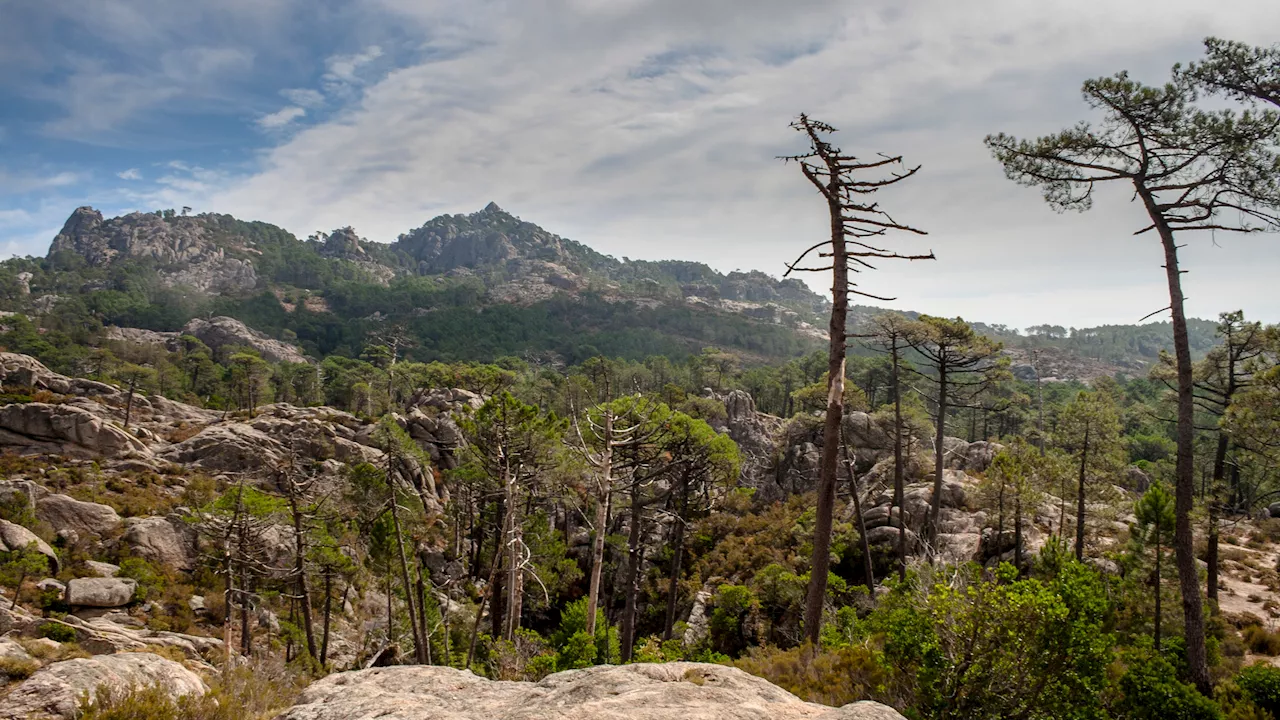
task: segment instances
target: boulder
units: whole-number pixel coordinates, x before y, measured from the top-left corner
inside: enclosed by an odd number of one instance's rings
[[[266,335],[250,328],[242,322],[231,317],[219,316],[211,318],[196,318],[187,323],[182,329],[182,333],[196,337],[216,352],[225,347],[247,347],[257,351],[264,360],[273,363],[303,363],[310,362],[302,352],[295,346],[273,339]]]
[[[100,539],[114,532],[121,524],[122,520],[116,511],[109,506],[97,503],[81,501],[62,494],[49,494],[36,501],[36,514],[39,519],[48,523],[59,531],[66,530],[74,531],[82,538],[91,538]]]
[[[267,435],[247,424],[238,422],[232,422],[208,427],[192,437],[167,449],[160,454],[163,459],[182,465],[193,465],[208,470],[231,472],[241,472],[257,470],[280,457],[283,448]]]
[[[178,520],[157,516],[150,517],[129,518],[125,520],[125,532],[122,540],[139,556],[154,563],[179,569],[188,570],[192,568],[195,556],[195,543],[192,531]]]
[[[100,561],[88,560],[83,564],[98,577],[110,578],[116,576],[120,569],[118,565]]]
[[[564,720],[794,720],[903,720],[899,712],[878,703],[862,701],[838,709],[805,702],[766,681],[734,668],[711,664],[679,662],[675,663],[601,666],[555,673],[538,682],[494,682],[454,668],[423,666],[383,667],[333,674],[313,684],[303,693],[298,704],[280,716],[280,720],[342,720],[382,717],[404,720],[530,720],[545,718]]]
[[[32,402],[6,405],[0,409],[0,445],[17,447],[30,452],[45,453],[88,458],[118,458],[138,456],[145,457],[150,456],[150,451],[139,439],[101,417],[81,407],[71,405]]]
[[[9,552],[25,547],[33,542],[39,552],[49,558],[51,570],[56,573],[59,566],[59,561],[56,552],[44,541],[27,528],[5,520],[0,519],[0,551]]]
[[[126,605],[132,601],[137,585],[136,580],[124,578],[78,578],[68,581],[65,596],[67,604],[74,607],[114,608]]]
[[[209,690],[200,676],[178,663],[147,652],[125,652],[53,663],[39,670],[15,688],[0,701],[0,720],[70,720],[78,716],[79,703],[84,695],[92,696],[101,685],[116,690],[154,685],[162,688],[173,697],[203,694]]]

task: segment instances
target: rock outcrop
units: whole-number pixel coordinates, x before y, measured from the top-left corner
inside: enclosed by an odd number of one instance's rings
[[[70,720],[76,717],[82,697],[94,695],[100,686],[121,690],[132,687],[159,686],[174,697],[206,693],[208,688],[200,677],[179,663],[146,652],[128,652],[56,662],[39,670],[0,700],[0,720]]]
[[[9,552],[22,548],[34,543],[37,551],[49,558],[51,568],[55,573],[59,566],[59,560],[55,551],[44,541],[27,528],[0,518],[0,551]]]
[[[135,554],[149,561],[173,568],[189,570],[193,567],[196,553],[195,547],[196,541],[194,530],[186,525],[179,519],[155,516],[149,517],[129,518],[125,520],[125,530],[122,540]]]
[[[0,407],[0,446],[18,447],[33,451],[66,456],[92,458],[98,457],[119,458],[134,456],[145,457],[150,455],[150,451],[139,439],[90,412],[74,405],[31,402]]]
[[[97,503],[81,501],[62,494],[52,493],[39,498],[36,502],[36,517],[47,523],[61,534],[70,532],[81,538],[99,538],[110,535],[122,524],[122,519],[116,511],[109,506]]]
[[[90,207],[79,207],[69,218],[51,244],[49,254],[68,252],[80,255],[89,265],[103,267],[124,259],[152,260],[160,266],[160,277],[166,284],[188,286],[207,293],[242,292],[256,287],[257,277],[251,261],[228,255],[223,244],[216,240],[215,221],[205,217],[162,217],[153,213],[134,213],[106,220],[100,212]]]
[[[262,358],[273,363],[285,362],[296,363],[310,362],[303,353],[296,347],[270,337],[249,327],[239,320],[224,316],[208,318],[194,318],[182,328],[182,333],[196,337],[216,352],[225,347],[247,347],[257,351]]]
[[[137,584],[135,580],[122,578],[76,578],[69,581],[66,586],[65,600],[68,605],[75,607],[117,608],[129,604],[133,599]]]
[[[681,663],[601,666],[552,674],[540,682],[495,682],[452,668],[421,666],[398,666],[339,673],[320,680],[305,691],[298,704],[281,716],[281,720],[344,720],[379,717],[401,720],[532,720],[536,718],[557,718],[561,720],[826,720],[903,720],[901,715],[889,707],[873,702],[857,702],[836,709],[806,702],[764,680],[734,668],[711,664]]]

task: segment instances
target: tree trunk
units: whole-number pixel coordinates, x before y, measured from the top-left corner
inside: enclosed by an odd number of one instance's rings
[[[828,392],[816,510],[813,548],[810,566],[811,574],[806,598],[805,629],[807,640],[816,648],[819,643],[830,561],[830,548],[838,462],[838,450],[843,413],[848,299],[849,288],[845,231],[839,186],[839,173],[832,171],[827,192],[832,250],[833,283],[832,288],[832,309],[829,326]]]
[[[1021,573],[1022,565],[1022,522],[1021,491],[1015,497],[1015,529],[1014,549],[1015,555],[1015,567]]]
[[[642,511],[639,483],[633,481],[630,488],[631,500],[631,513],[628,540],[628,564],[625,582],[626,593],[624,614],[622,619],[621,658],[622,663],[630,662],[632,656],[637,610],[637,601],[640,565],[642,561],[641,535],[642,525],[641,515]]]
[[[605,546],[605,538],[607,531],[606,524],[608,520],[608,507],[611,491],[606,488],[601,495],[597,497],[597,506],[595,520],[595,535],[593,539],[592,562],[585,622],[585,631],[594,638],[597,611],[599,604],[599,598]]]
[[[127,430],[130,424],[132,407],[133,403],[135,388],[135,381],[131,379],[129,383],[126,404],[126,411],[124,421],[124,428]]]
[[[900,357],[896,337],[891,348],[894,403],[894,504],[899,513],[899,530],[898,559],[899,581],[905,581],[906,569],[906,526],[907,522],[904,505],[905,470],[903,466],[903,435],[900,386]]]
[[[947,406],[947,369],[946,364],[940,361],[938,368],[939,373],[938,382],[939,386],[935,441],[935,471],[933,493],[926,532],[931,549],[936,542],[937,528],[940,512],[940,505],[944,472],[944,441]]]
[[[1193,371],[1176,244],[1173,232],[1161,214],[1150,191],[1140,185],[1136,186],[1158,232],[1163,246],[1172,320],[1177,374],[1177,455],[1176,468],[1174,549],[1182,600],[1189,677],[1202,693],[1210,695],[1212,687],[1208,671],[1205,627],[1191,521],[1194,499],[1194,466],[1193,461],[1194,427]]]
[[[425,659],[413,590],[404,546],[402,530],[398,518],[398,504],[393,490],[390,508],[396,540],[397,551],[407,608],[410,619],[415,648],[415,658],[418,663],[424,663]]]
[[[319,663],[323,667],[327,662],[327,655],[329,646],[332,600],[332,571],[326,570],[324,577],[324,588],[325,598],[323,611],[322,632],[322,637],[320,647]]]
[[[679,504],[671,541],[673,550],[672,564],[669,576],[666,614],[662,639],[665,641],[671,639],[677,607],[679,579],[682,567],[685,518],[687,510],[687,502],[689,490],[687,480],[682,478],[680,488]]]
[[[1154,649],[1159,652],[1161,645],[1162,606],[1161,595],[1161,531],[1158,512],[1155,522],[1156,533],[1155,586],[1154,641]]]
[[[487,600],[494,594],[494,586],[496,582],[500,565],[501,552],[500,548],[496,548],[491,566],[488,583],[477,607],[472,631],[470,636],[469,645],[466,661],[467,670],[472,666],[479,629]]]
[[[612,474],[614,431],[614,419],[612,410],[606,409],[604,416],[603,438],[604,442],[600,463],[600,483],[597,495],[597,505],[595,521],[595,534],[593,541],[591,571],[585,621],[585,632],[594,637],[604,556],[608,517],[608,507],[610,502],[613,482]]]
[[[873,594],[875,583],[873,565],[868,541],[865,520],[863,516],[855,471],[855,464],[849,454],[848,446],[844,439],[843,431],[841,435],[844,460],[849,478],[850,492],[857,521],[860,545],[860,550],[863,556],[864,576],[868,590]],[[889,516],[892,521],[892,509]]]
[[[1076,527],[1075,554],[1078,561],[1083,561],[1085,530],[1085,494],[1087,463],[1087,458],[1089,450],[1089,444],[1090,426],[1086,423],[1085,432],[1079,467]]]
[[[520,524],[516,494],[516,476],[509,468],[503,467],[506,511],[502,536],[504,540],[506,560],[506,591],[505,616],[502,627],[502,636],[508,640],[514,640],[515,632],[520,622],[522,582],[522,540],[520,536]]]

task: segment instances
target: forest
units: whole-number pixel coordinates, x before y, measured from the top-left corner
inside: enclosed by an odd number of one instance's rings
[[[822,339],[779,324],[671,303],[619,302],[601,280],[578,293],[525,304],[485,303],[489,278],[426,272],[373,283],[361,265],[328,260],[269,226],[219,220],[256,242],[255,270],[272,285],[203,299],[160,282],[155,262],[96,267],[71,253],[7,261],[0,283],[5,408],[68,406],[109,419],[148,461],[0,454],[0,520],[29,529],[56,557],[27,544],[0,554],[11,618],[21,610],[64,650],[78,641],[67,600],[38,579],[70,582],[109,562],[136,587],[128,612],[146,629],[221,639],[200,661],[231,669],[233,652],[246,667],[188,705],[142,689],[82,705],[85,719],[273,717],[311,680],[354,667],[438,664],[501,680],[540,680],[555,672],[604,665],[690,661],[733,666],[824,706],[874,699],[911,718],[1256,719],[1280,718],[1280,326],[1248,318],[1227,299],[1212,322],[1185,317],[1178,250],[1194,233],[1280,230],[1280,50],[1209,39],[1203,56],[1151,87],[1123,73],[1085,82],[1082,95],[1096,119],[1032,140],[993,133],[985,142],[1012,182],[1037,189],[1054,209],[1087,211],[1096,185],[1113,182],[1134,193],[1134,241],[1147,244],[1170,289],[1166,323],[1083,329],[1046,325],[1019,331],[937,315],[876,310],[850,302],[877,301],[873,263],[933,259],[897,252],[894,237],[918,231],[879,204],[919,169],[894,155],[867,162],[842,151],[835,127],[802,114],[793,125],[806,146],[788,164],[826,200],[833,235],[799,254],[782,286],[751,277],[715,278],[694,264],[617,262],[576,245],[582,272],[601,272],[627,290],[663,298],[699,282],[717,292],[764,292],[827,329]],[[178,517],[200,552],[180,568],[128,544],[67,535],[37,513],[31,482],[127,518]],[[250,346],[212,345],[178,330],[193,318],[223,314],[306,351],[316,362],[272,362]],[[1119,370],[1084,380],[1050,377],[1038,363],[1049,350],[1110,362]],[[430,228],[408,234],[381,259],[396,269],[426,267],[415,251]],[[792,282],[806,270],[844,290],[819,304]],[[168,343],[134,342],[108,333],[108,325],[176,333]],[[30,311],[32,292],[63,296],[50,313]],[[22,678],[35,670],[0,655],[0,672]]]

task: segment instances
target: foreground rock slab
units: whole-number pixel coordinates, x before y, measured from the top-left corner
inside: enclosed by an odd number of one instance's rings
[[[79,703],[85,694],[93,696],[100,685],[117,690],[155,685],[165,688],[173,697],[206,693],[207,687],[199,676],[182,665],[154,654],[126,652],[115,654],[57,662],[34,673],[0,701],[0,720],[69,720],[77,716]]]
[[[307,688],[298,704],[281,716],[279,720],[350,720],[375,717],[384,720],[527,720],[553,718],[564,720],[904,720],[897,711],[875,702],[858,702],[837,709],[806,702],[764,680],[734,668],[710,664],[680,662],[596,667],[553,674],[538,683],[491,681],[451,667],[407,666],[376,668],[330,675]]]

